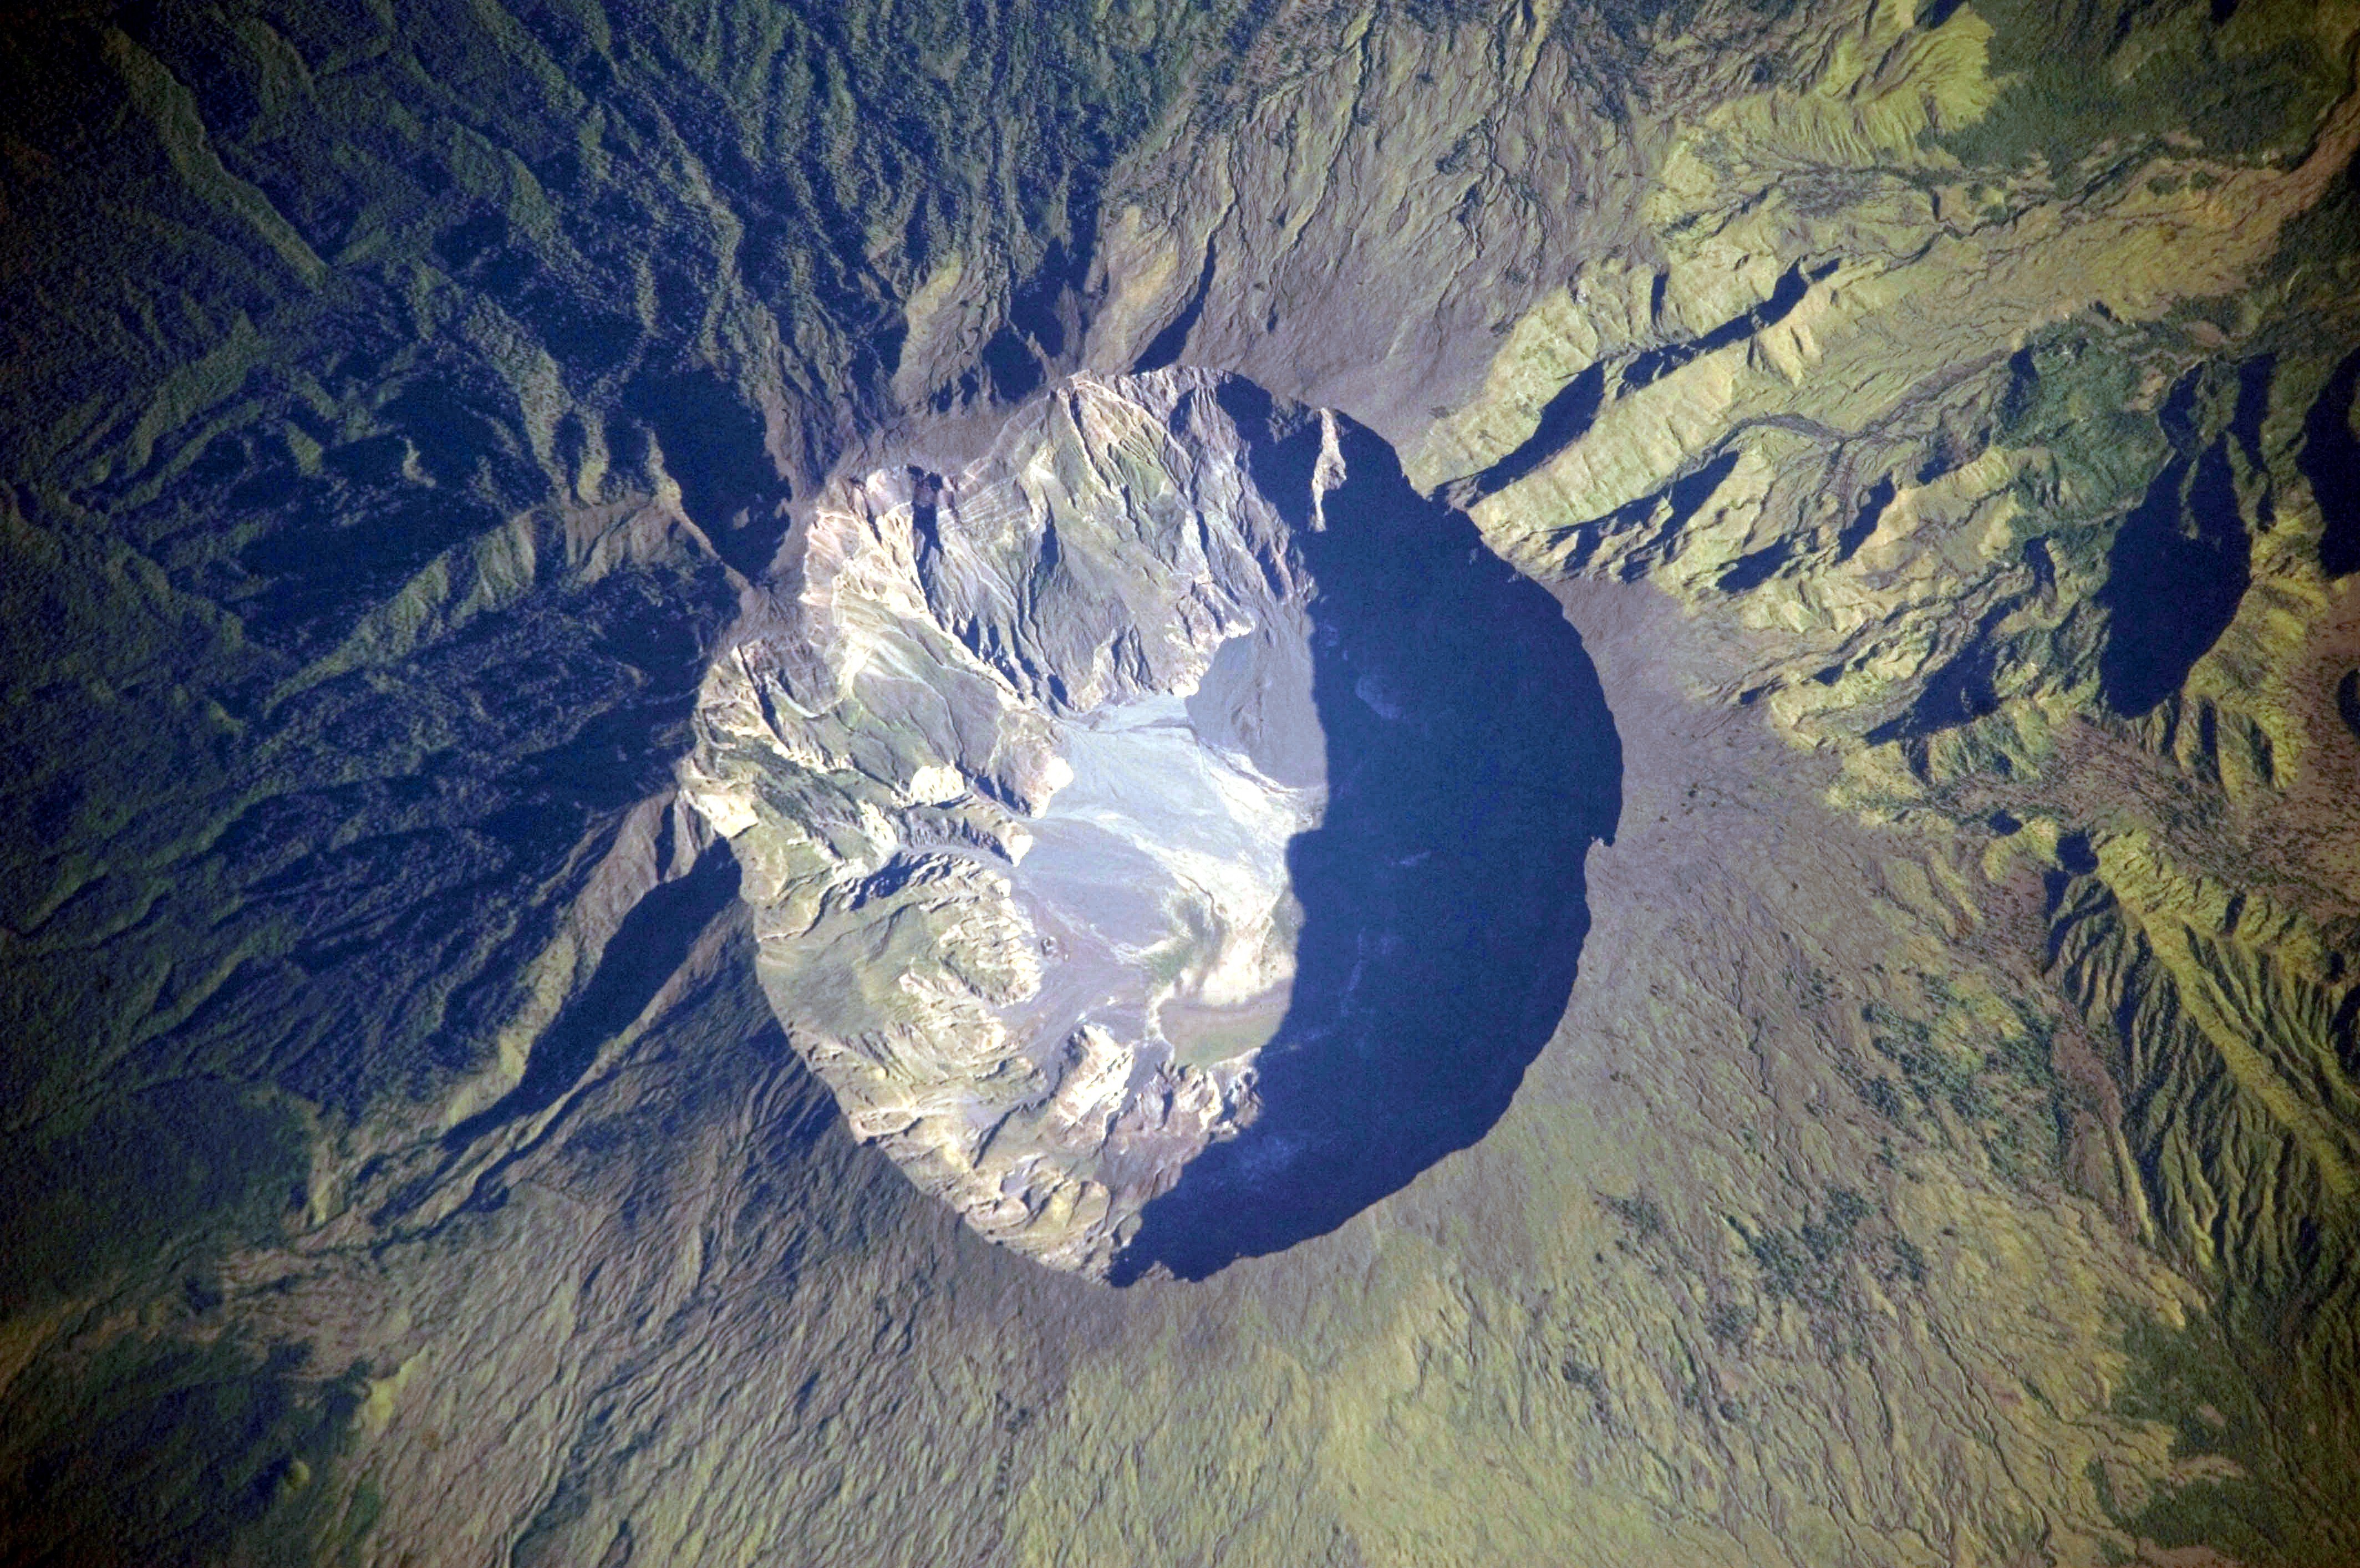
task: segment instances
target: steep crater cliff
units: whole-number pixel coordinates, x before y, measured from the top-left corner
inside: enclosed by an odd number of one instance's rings
[[[745,866],[765,988],[796,1047],[834,1090],[852,1126],[985,1234],[1054,1267],[1129,1279],[1155,1268],[1191,1276],[1328,1231],[1495,1122],[1564,1007],[1583,931],[1582,858],[1614,825],[1620,750],[1593,672],[1555,601],[1485,550],[1464,516],[1417,496],[1382,441],[1337,414],[1287,406],[1238,379],[1175,369],[1119,379],[1078,378],[1016,414],[989,454],[946,475],[911,464],[869,474],[819,507],[792,542],[777,591],[707,680],[688,790]]]

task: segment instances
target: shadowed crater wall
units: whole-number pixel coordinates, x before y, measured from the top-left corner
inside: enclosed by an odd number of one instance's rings
[[[1233,1139],[1210,1146],[1154,1203],[1112,1277],[1123,1283],[1160,1267],[1189,1279],[1330,1231],[1448,1154],[1478,1141],[1499,1118],[1563,1012],[1588,924],[1583,865],[1592,841],[1611,841],[1620,810],[1621,746],[1593,668],[1554,598],[1489,552],[1464,515],[1419,496],[1380,437],[1338,419],[1347,480],[1322,498],[1323,529],[1306,514],[1320,443],[1317,425],[1288,421],[1256,387],[1232,381],[1221,399],[1242,430],[1275,433],[1249,446],[1256,486],[1277,501],[1317,589],[1310,601],[1315,705],[1326,748],[1329,799],[1323,822],[1288,844],[1285,863],[1304,916],[1290,1008],[1259,1060],[1260,1116]]]

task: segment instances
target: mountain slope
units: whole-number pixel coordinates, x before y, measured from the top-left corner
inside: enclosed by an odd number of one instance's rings
[[[10,16],[1,174],[11,351],[0,380],[10,809],[0,964],[9,1022],[0,1487],[11,1551],[38,1560],[1681,1562],[2348,1561],[2355,1506],[2355,831],[2360,219],[2351,5],[1280,5],[1191,11],[572,4],[415,9],[83,5]],[[1188,1280],[1096,1288],[987,1246],[849,1135],[756,980],[758,875],[680,794],[700,685],[778,611],[773,563],[845,475],[956,469],[1060,378],[1177,365],[1340,411],[1567,609],[1600,681],[1622,759],[1618,816],[1582,865],[1587,931],[1566,1011],[1488,1131],[1319,1237]]]

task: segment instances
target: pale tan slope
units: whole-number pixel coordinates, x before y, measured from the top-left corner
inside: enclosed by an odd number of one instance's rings
[[[1997,1167],[1978,1134],[2044,1121],[2043,1104],[1969,1124],[1938,1103],[1879,1114],[1859,1084],[1890,1070],[1863,1037],[1863,1006],[1923,1011],[1931,987],[1996,1020],[2039,991],[2007,926],[2038,911],[1960,869],[1990,923],[1980,932],[1918,872],[1912,834],[1848,825],[1819,805],[1827,768],[1782,746],[1754,712],[1723,719],[1684,697],[1711,660],[1664,635],[1677,611],[1645,591],[1575,601],[1626,739],[1624,829],[1591,859],[1593,924],[1573,1011],[1493,1134],[1333,1235],[1197,1284],[1108,1290],[1058,1277],[979,1243],[832,1125],[813,1085],[764,1029],[734,918],[716,924],[694,968],[552,1134],[496,1174],[504,1200],[369,1254],[317,1253],[296,1268],[294,1295],[251,1310],[311,1339],[324,1361],[366,1355],[380,1371],[343,1487],[365,1478],[385,1500],[377,1532],[436,1560],[595,1561],[620,1539],[652,1561],[1494,1563],[2006,1562],[2038,1541],[2064,1562],[2092,1561],[2114,1534],[2088,1479],[2093,1459],[2131,1484],[2167,1469],[2165,1432],[2107,1414],[2126,1368],[2116,1312],[2180,1313],[2182,1290],[2096,1198]]]
[[[2352,1542],[2267,1522],[2273,1504],[2329,1522],[2353,1512],[2354,1217],[2347,1197],[2356,1103],[2349,1041],[2355,850],[2349,738],[2327,694],[2353,660],[2351,593],[2317,565],[2323,519],[2300,472],[2300,425],[2355,333],[2348,187],[2360,108],[2349,89],[2355,16],[2349,7],[2252,8],[2220,36],[2217,81],[2290,35],[2340,64],[2344,85],[2258,156],[2187,134],[2122,133],[2008,164],[1964,164],[1954,134],[2027,110],[1991,64],[1992,28],[1968,6],[1928,31],[1894,8],[1782,23],[1769,37],[1806,70],[1750,93],[1670,71],[1622,100],[1567,78],[1524,95],[1532,17],[1442,36],[1355,35],[1329,73],[1279,71],[1240,124],[1199,128],[1168,169],[1209,165],[1218,201],[1154,178],[1125,245],[1175,247],[1186,264],[1141,263],[1140,278],[1187,279],[1208,245],[1216,281],[1185,352],[1240,364],[1389,429],[1422,483],[1453,485],[1503,553],[1536,572],[1655,584],[1682,607],[1660,635],[1715,645],[1686,694],[1826,757],[1823,805],[1904,833],[1862,923],[1936,917],[1955,945],[1989,918],[1995,875],[2016,914],[1999,946],[2036,1028],[2019,1046],[1953,945],[1923,964],[1968,989],[1892,997],[1878,1025],[1927,1033],[1969,1062],[1994,1054],[2060,1086],[2059,1163],[2186,1276],[2212,1313],[2154,1391],[2122,1395],[2120,1409],[2156,1417],[2194,1388],[2262,1381],[2183,1433],[2187,1512],[2145,1515],[2161,1533],[2251,1556],[2332,1561]],[[2174,450],[2157,433],[2182,386],[2199,387],[2189,461],[2225,464],[2252,579],[2208,650],[2144,719],[2114,717],[2104,670],[2114,621],[2184,612],[2107,597],[2136,563],[2114,540]],[[1642,113],[1589,120],[1579,156],[1534,157],[1540,115],[1636,103]],[[2165,21],[2125,29],[2108,69],[2126,82],[2183,42]],[[1952,1105],[1979,1101],[1922,1039],[1881,1052]],[[1994,1275],[2003,1311],[2053,1294],[2019,1263]],[[1589,372],[1590,411],[1552,433],[1549,412]],[[1437,325],[1483,302],[1498,348]],[[2105,1480],[2106,1508],[2137,1516],[2139,1484]],[[1409,262],[1379,274],[1360,258],[1375,234]],[[1757,910],[1697,913],[1695,929],[1749,928]],[[1412,378],[1433,406],[1415,410],[1373,366]],[[2244,364],[2262,405],[2250,430],[2234,370]],[[2027,418],[2011,401],[2053,383],[2049,413]],[[1816,865],[1795,878],[1807,902],[1828,897]],[[1493,68],[1454,78],[1442,61],[1473,53]],[[1994,840],[1994,812],[2030,825]],[[1727,321],[1721,346],[1681,350]],[[1732,1000],[1732,1029],[1765,1028]],[[1453,209],[1462,176],[1481,198]]]

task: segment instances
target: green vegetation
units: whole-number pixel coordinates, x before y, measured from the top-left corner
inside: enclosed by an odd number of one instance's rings
[[[1345,323],[1303,373],[1403,408],[1472,394],[1403,382],[1465,345],[1413,318],[1384,364],[1334,378],[1393,326],[1382,290],[1322,299],[1305,279],[1382,278],[1397,239],[1381,223],[1353,251],[1282,260],[1264,175],[1349,116],[1475,175],[1532,215],[1500,278],[1589,267],[1651,169],[1652,130],[1607,121],[1654,100],[1660,125],[1779,81],[1815,17],[1694,0],[1576,3],[1546,12],[1562,50],[1528,75],[1563,143],[1531,141],[1548,117],[1489,93],[1523,22],[1507,7],[1432,0],[309,0],[18,7],[0,32],[0,256],[17,308],[0,369],[0,1308],[25,1353],[0,1393],[0,1558],[298,1562],[372,1531],[386,1499],[347,1470],[366,1370],[237,1339],[257,1311],[346,1345],[414,1333],[456,1358],[438,1389],[504,1388],[562,1486],[649,1500],[617,1541],[663,1557],[682,1515],[725,1495],[756,1498],[710,1553],[811,1528],[800,1550],[842,1562],[914,1521],[1070,1561],[1313,1561],[1296,1520],[1338,1524],[1333,1559],[1555,1561],[1650,1508],[1666,1540],[1874,1502],[1852,1550],[1915,1550],[1972,1495],[2038,1491],[2054,1465],[1997,1469],[1974,1451],[1976,1382],[2018,1375],[2047,1418],[2110,1454],[2091,1475],[2126,1558],[2211,1543],[2259,1564],[2360,1562],[2349,1203],[2289,1162],[2137,953],[2091,969],[2090,1026],[2163,1063],[2123,1073],[2127,1178],[2154,1203],[2170,1262],[2218,1292],[2184,1330],[2140,1320],[2114,1421],[2160,1422],[2183,1467],[2140,1477],[2084,1381],[2072,1336],[2021,1364],[2006,1335],[1896,1339],[1868,1388],[1850,1320],[1874,1289],[2006,1309],[2045,1274],[2037,1245],[2071,1238],[2055,1207],[2060,1090],[2046,1024],[2012,1004],[1896,977],[1843,1069],[1880,1120],[1876,1181],[1960,1182],[1994,1227],[1929,1259],[1870,1194],[1768,1195],[1794,1166],[1764,1096],[1713,1104],[1694,1166],[1725,1192],[1685,1191],[1659,1159],[1665,1124],[1615,1125],[1546,1056],[1495,1146],[1469,1150],[1383,1224],[1193,1292],[1160,1285],[1111,1303],[945,1237],[950,1225],[856,1150],[733,960],[705,1010],[558,1118],[429,1247],[369,1230],[383,1180],[327,1171],[357,1241],[222,1276],[222,1254],[283,1237],[321,1126],[388,1160],[435,1160],[453,1081],[479,1073],[532,983],[577,1000],[597,967],[561,972],[611,888],[585,893],[633,802],[667,785],[719,630],[803,498],[893,408],[1011,397],[1075,343],[1092,233],[1121,159],[1203,84],[1197,129],[1374,18],[1362,96],[1272,121],[1230,188],[1176,193],[1248,231],[1224,267],[1268,264],[1296,327]],[[2349,350],[2360,189],[2348,175],[2285,229],[2280,259],[2221,299],[2032,329],[1980,441],[2038,453],[2020,480],[1978,718],[1946,807],[1980,789],[2030,818],[2038,756],[2028,685],[2073,681],[2100,639],[2116,528],[2183,437],[2220,454],[2242,505],[2273,495],[2286,522],[2302,493],[2264,472],[2322,364]],[[2005,87],[1994,112],[1944,140],[1974,171],[2080,170],[2110,199],[2176,131],[2200,157],[2287,162],[2344,82],[2302,0],[2048,7],[1980,0]],[[1598,1443],[1553,1448],[1518,1412],[1528,1387],[1640,1426],[1658,1354],[1696,1410],[1755,1425],[1761,1491],[1565,1421]],[[1601,1201],[1639,1258],[1626,1282],[1589,1280],[1539,1356],[1500,1328],[1517,1280],[1580,1277],[1545,1219],[1600,1181],[1666,1184]],[[2315,872],[2199,809],[2169,819],[2173,838],[2254,888]],[[1743,1406],[1673,1364],[1700,1310],[1711,1345],[1746,1353]],[[1915,1421],[1907,1454],[1815,1464],[1830,1432]],[[1645,964],[1592,964],[1598,1018],[1643,1016]],[[1725,1206],[1751,1224],[1732,1268],[1683,1250],[1697,1217]],[[955,329],[906,337],[905,305],[956,259]],[[2171,759],[2103,754],[2103,724],[2076,736],[2092,791]],[[1950,176],[1974,210],[2004,215],[2038,181]],[[1685,1467],[1641,1500],[1604,1443]],[[1833,216],[1886,189],[1891,170],[1831,173]],[[1844,439],[1907,484],[1916,437]],[[1912,1377],[1917,1355],[1955,1353],[1966,1400]],[[2247,1015],[2302,1021],[2310,992],[2255,988]],[[2103,1279],[2159,1272],[2127,1242],[2083,1259]],[[2314,830],[2266,793],[2245,815],[2288,841]],[[2267,441],[2225,434],[2257,372]],[[553,1503],[549,1560],[597,1561]],[[463,1476],[495,1531],[513,1477]],[[2041,1543],[1963,1537],[1993,1561],[2038,1560]],[[1378,76],[1425,70],[1432,120]],[[628,509],[677,487],[682,530]],[[879,928],[888,952],[934,942],[921,921]],[[1946,955],[1976,972],[2004,923]]]
[[[1860,1312],[1855,1271],[1864,1271],[1885,1286],[1921,1287],[1928,1272],[1923,1252],[1863,1195],[1848,1187],[1833,1183],[1797,1226],[1737,1226],[1759,1278],[1760,1290],[1771,1299],[1795,1301],[1824,1323],[1852,1319]],[[1732,1348],[1744,1345],[1758,1321],[1753,1310],[1723,1301],[1709,1311],[1706,1327],[1715,1341]]]
[[[1944,136],[1941,142],[1972,169],[2007,169],[2037,157],[2053,172],[2068,171],[2086,159],[2136,158],[2169,133],[2193,135],[2214,155],[2253,159],[2300,152],[2319,118],[2347,85],[2347,68],[2321,49],[2308,0],[2269,0],[2227,7],[2194,0],[2152,7],[2125,2],[2093,11],[2042,5],[2034,0],[1988,0],[1976,8],[1994,26],[1990,69],[2006,86],[1994,110],[1978,123]]]
[[[2101,1473],[2100,1498],[2127,1534],[2166,1549],[2211,1545],[2249,1563],[2324,1568],[2360,1557],[2360,1463],[2347,1388],[2333,1379],[2307,1385],[2285,1357],[2285,1347],[2250,1332],[2232,1332],[2213,1318],[2199,1317],[2180,1330],[2142,1316],[2125,1323],[2123,1341],[2131,1369],[2114,1401],[2115,1414],[2171,1428],[2174,1459],[2202,1464],[2207,1472],[2137,1499],[2121,1499]]]
[[[2136,410],[2147,344],[2092,319],[2076,319],[2038,332],[2011,360],[2008,382],[1994,409],[1994,441],[2015,449],[2038,447],[2050,454],[2050,467],[2022,498],[2053,528],[2070,528],[2109,515],[2143,491],[2169,452],[2153,415]]]
[[[1726,1347],[1742,1347],[1750,1338],[1757,1323],[1757,1314],[1750,1309],[1732,1302],[1718,1302],[1707,1313],[1706,1327],[1715,1342]]]
[[[1862,1223],[1875,1212],[1861,1195],[1846,1187],[1830,1187],[1819,1213],[1796,1228],[1769,1227],[1744,1235],[1745,1246],[1762,1274],[1764,1287],[1771,1295],[1795,1300],[1813,1307],[1827,1309],[1838,1306],[1845,1285],[1844,1263],[1858,1249]]]
[[[1666,1223],[1660,1208],[1652,1199],[1641,1194],[1624,1198],[1607,1196],[1601,1199],[1602,1203],[1626,1225],[1633,1240],[1644,1242],[1655,1239],[1664,1233]]]
[[[874,408],[894,367],[901,301],[949,253],[1004,307],[1043,269],[1075,284],[1097,180],[1183,86],[1204,52],[1251,42],[1250,5],[710,4],[619,13],[591,0],[505,10],[449,3],[373,12],[284,1],[254,6],[80,7],[14,18],[1,39],[1,261],[21,299],[0,389],[0,685],[12,728],[0,774],[13,805],[0,844],[0,1010],[20,1045],[0,1068],[11,1123],[0,1300],[82,1288],[190,1236],[267,1236],[304,1174],[296,1134],[244,1087],[264,1084],[350,1116],[477,1067],[582,875],[567,859],[598,822],[667,779],[706,649],[736,602],[717,560],[595,565],[553,524],[513,545],[508,520],[538,506],[645,495],[668,475],[730,565],[758,570],[777,538],[771,507],[826,463],[848,409]],[[1036,307],[1024,330],[1049,354],[1054,315]]]
[[[1863,1101],[1895,1125],[1935,1132],[1947,1126],[1974,1141],[2002,1177],[2019,1183],[2054,1168],[2059,1150],[2057,1127],[2061,1092],[2054,1065],[2053,1029],[2033,1008],[2020,1004],[2012,1009],[2012,1027],[1986,1028],[1972,1020],[1939,975],[1927,977],[1939,1011],[1936,1023],[1876,1002],[1863,1007],[1863,1018],[1873,1027],[1872,1049],[1897,1073],[1897,1078],[1854,1068],[1847,1075]]]
[[[210,1260],[224,1247],[277,1241],[310,1176],[303,1105],[344,1127],[483,1068],[539,957],[570,936],[578,897],[621,811],[669,781],[710,647],[784,526],[775,512],[889,397],[907,296],[951,254],[1021,342],[1000,373],[1066,350],[1055,294],[1080,284],[1104,170],[1160,116],[1209,52],[1250,45],[1261,14],[1249,5],[708,3],[349,5],[262,4],[18,8],[0,34],[0,267],[16,302],[0,383],[0,1017],[15,1043],[0,1065],[0,1312],[101,1290],[215,1321]],[[137,1341],[67,1377],[19,1377],[5,1426],[10,1515],[25,1526],[60,1508],[95,1561],[218,1558],[222,1529],[267,1526],[281,1480],[323,1473],[336,1403],[293,1370]],[[622,538],[612,513],[670,482],[713,546]]]
[[[20,1138],[0,1142],[0,1312],[19,1310],[109,1281],[180,1249],[278,1239],[286,1213],[301,1204],[310,1165],[300,1126],[293,1115],[225,1083],[200,1080],[158,1085],[102,1105],[74,1123],[52,1122]]]
[[[0,1554],[11,1561],[199,1563],[230,1561],[290,1564],[312,1562],[321,1541],[366,1519],[339,1520],[337,1500],[320,1478],[349,1443],[367,1369],[358,1366],[326,1379],[306,1370],[300,1349],[282,1345],[259,1355],[227,1341],[198,1343],[134,1336],[116,1340],[79,1367],[43,1366],[9,1388],[0,1421]]]

